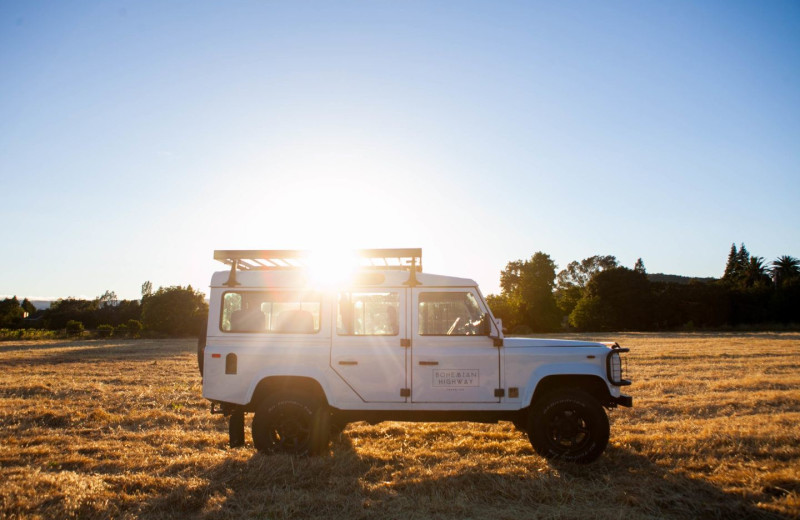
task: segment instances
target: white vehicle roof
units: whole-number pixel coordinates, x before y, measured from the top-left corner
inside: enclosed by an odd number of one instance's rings
[[[418,248],[401,249],[371,249],[354,251],[353,256],[359,260],[359,266],[349,277],[346,272],[338,283],[315,279],[313,264],[309,261],[314,258],[312,252],[299,250],[219,250],[214,252],[214,258],[232,267],[229,271],[218,271],[212,275],[211,288],[226,288],[230,290],[254,288],[284,288],[335,289],[339,287],[403,287],[414,286],[443,288],[452,287],[477,287],[476,283],[471,279],[439,275],[422,272],[422,251]]]
[[[212,288],[225,288],[230,290],[256,288],[297,288],[324,289],[325,281],[317,282],[309,271],[299,270],[251,271],[237,272],[236,279],[238,285],[232,286],[226,285],[230,276],[230,271],[218,271],[213,274],[211,282]],[[372,270],[360,271],[354,274],[350,279],[346,279],[335,285],[346,287],[408,287],[409,272],[394,270]],[[426,273],[416,273],[417,287],[423,288],[428,287],[477,287],[476,282],[470,279]]]

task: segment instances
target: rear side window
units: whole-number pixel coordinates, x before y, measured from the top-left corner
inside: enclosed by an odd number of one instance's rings
[[[418,335],[445,335],[450,336],[485,335],[483,328],[484,314],[475,297],[470,292],[421,292],[419,296],[418,315]]]
[[[339,294],[337,321],[337,335],[391,336],[399,334],[399,296],[397,292],[354,292]]]
[[[321,298],[319,293],[299,291],[242,291],[223,293],[222,310],[220,321],[220,329],[225,332],[279,333],[312,334],[320,331]]]

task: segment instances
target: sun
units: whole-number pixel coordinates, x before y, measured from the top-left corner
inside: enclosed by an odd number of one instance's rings
[[[308,262],[309,281],[315,286],[325,289],[334,289],[347,284],[352,278],[359,266],[357,257],[353,251],[345,248],[322,248],[312,250],[309,255]]]

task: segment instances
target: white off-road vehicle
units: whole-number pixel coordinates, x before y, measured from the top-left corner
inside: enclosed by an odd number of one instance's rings
[[[244,413],[253,412],[252,439],[257,450],[302,454],[327,453],[330,435],[352,421],[509,421],[527,433],[536,452],[546,457],[578,462],[591,462],[601,455],[609,440],[609,423],[604,407],[632,406],[632,397],[620,394],[626,384],[622,355],[629,350],[614,344],[527,338],[504,338],[500,322],[494,318],[474,280],[423,273],[421,249],[380,249],[355,252],[361,266],[337,285],[317,283],[307,252],[290,250],[216,251],[214,257],[231,267],[212,275],[208,326],[198,345],[198,360],[203,378],[203,396],[211,401],[211,411],[229,416],[230,446],[244,445]]]

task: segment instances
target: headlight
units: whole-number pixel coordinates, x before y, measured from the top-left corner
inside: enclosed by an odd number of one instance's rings
[[[629,349],[616,347],[612,349],[607,356],[607,373],[609,381],[616,386],[626,386],[631,384],[631,381],[624,379],[625,371],[625,365],[621,354],[629,351]]]

